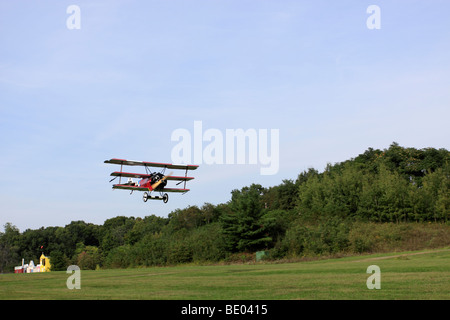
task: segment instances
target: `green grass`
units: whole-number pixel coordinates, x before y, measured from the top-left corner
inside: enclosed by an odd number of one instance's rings
[[[81,289],[70,290],[65,286],[69,275],[64,272],[55,272],[35,274],[0,274],[0,299],[150,299],[215,300],[220,299],[231,300],[324,299],[450,299],[450,249],[439,250],[364,256],[290,263],[264,263],[204,266],[187,266],[81,271]],[[381,270],[381,289],[368,290],[365,282],[369,276],[366,272],[368,265],[378,265]]]

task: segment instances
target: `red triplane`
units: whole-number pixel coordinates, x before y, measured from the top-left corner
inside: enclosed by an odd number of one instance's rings
[[[105,160],[104,163],[117,164],[121,166],[120,171],[112,172],[111,175],[115,177],[109,181],[111,182],[119,177],[119,183],[112,186],[113,189],[124,189],[134,191],[144,191],[143,199],[144,203],[148,200],[162,200],[166,204],[169,198],[167,192],[172,192],[185,193],[191,190],[186,188],[186,182],[195,178],[189,177],[187,175],[188,170],[194,170],[198,168],[198,165],[182,165],[161,163],[147,162],[119,159],[114,158],[109,160]],[[122,171],[124,165],[131,166],[145,166],[146,174],[125,172]],[[185,176],[173,176],[172,172],[167,175],[164,174],[167,168],[185,170]],[[184,182],[183,188],[167,188],[166,185],[168,180],[179,181],[176,185],[178,185]],[[149,169],[152,167],[163,168],[160,172],[153,172]],[[125,183],[121,183],[121,178],[126,176],[129,180]],[[150,195],[153,191],[161,193],[159,195]],[[142,179],[136,182],[131,178],[139,178]]]

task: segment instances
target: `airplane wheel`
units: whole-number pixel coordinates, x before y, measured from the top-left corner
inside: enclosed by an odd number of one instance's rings
[[[146,192],[144,192],[143,197],[143,201],[146,202],[147,202],[148,198],[148,193]]]
[[[166,192],[163,196],[163,202],[166,203],[167,203],[169,198],[167,193]]]

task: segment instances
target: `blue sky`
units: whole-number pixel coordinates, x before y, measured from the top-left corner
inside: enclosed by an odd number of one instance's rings
[[[101,224],[107,219],[120,215],[142,217],[152,214],[166,216],[173,210],[207,202],[218,204],[229,200],[231,190],[255,183],[268,187],[279,184],[284,179],[294,179],[310,166],[322,171],[326,164],[343,161],[364,152],[368,147],[386,149],[394,140],[403,146],[420,148],[429,147],[450,149],[450,53],[450,3],[446,1],[323,1],[251,0],[99,1],[23,0],[0,2],[0,225],[11,222],[21,230],[52,226],[63,226],[76,219]],[[277,175],[261,176],[259,165],[202,165],[193,175],[197,178],[188,185],[192,191],[184,195],[172,194],[168,204],[156,201],[143,203],[140,194],[129,195],[127,191],[111,190],[109,173],[118,168],[102,162],[113,157],[146,161],[171,162],[171,151],[176,143],[170,140],[173,130],[184,128],[192,132],[195,120],[202,121],[203,129],[280,129],[280,167]],[[367,6],[377,4],[381,11],[381,30],[371,30],[366,27]],[[80,7],[81,29],[67,29],[66,22],[70,15],[66,11],[71,4]]]

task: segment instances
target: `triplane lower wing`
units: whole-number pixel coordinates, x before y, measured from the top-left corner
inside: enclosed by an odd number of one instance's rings
[[[112,189],[122,189],[134,191],[144,191],[143,200],[145,202],[150,199],[153,200],[163,200],[163,202],[167,204],[168,198],[167,192],[172,192],[185,193],[191,190],[186,188],[186,182],[195,178],[192,177],[188,177],[186,173],[190,170],[196,170],[199,165],[188,165],[148,162],[120,159],[114,158],[109,160],[105,160],[104,163],[107,163],[120,165],[120,171],[115,171],[110,174],[115,177],[109,181],[111,182],[119,177],[119,183],[113,185]],[[147,173],[139,173],[123,172],[123,165],[128,166],[143,166]],[[165,174],[165,169],[185,170],[185,176],[176,176],[172,175],[172,172],[166,175]],[[184,182],[183,188],[167,188],[167,181],[178,181],[177,186]],[[162,168],[160,172],[154,172],[149,168]],[[127,183],[122,183],[121,178],[123,177],[128,178]],[[159,192],[160,195],[152,195],[153,191]],[[141,179],[137,181],[133,181],[133,178]]]

